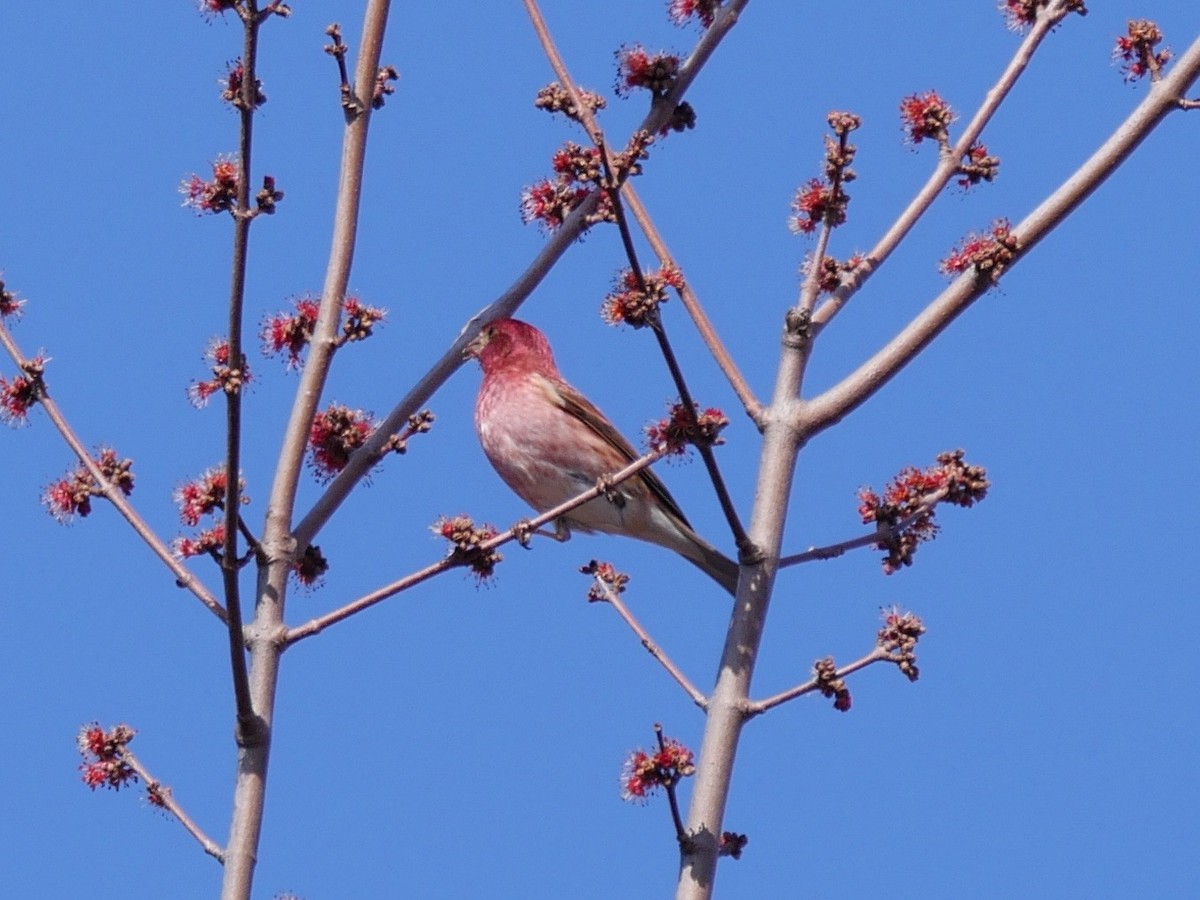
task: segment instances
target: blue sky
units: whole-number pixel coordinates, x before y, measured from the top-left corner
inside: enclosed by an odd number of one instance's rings
[[[721,863],[719,897],[1009,897],[1189,897],[1198,882],[1200,705],[1193,699],[1196,527],[1191,495],[1197,449],[1197,113],[1172,115],[1112,180],[876,398],[801,454],[786,538],[791,551],[858,535],[855,490],[956,446],[989,469],[994,488],[981,507],[941,513],[942,533],[907,570],[886,578],[871,551],[781,575],[756,678],[758,697],[806,679],[814,658],[852,659],[870,649],[881,605],[915,609],[926,621],[917,685],[880,666],[854,676],[850,714],[810,696],[747,727],[725,826],[751,836],[744,858]],[[656,638],[703,689],[711,684],[729,610],[687,563],[627,540],[585,537],[508,550],[494,585],[454,572],[291,649],[285,657],[256,896],[599,898],[669,896],[678,864],[665,803],[622,804],[616,780],[624,753],[652,740],[652,723],[697,746],[703,719],[608,608],[587,604],[578,565],[597,555],[632,573],[629,601]],[[233,22],[205,22],[188,2],[134,1],[119,9],[89,3],[54,17],[27,3],[5,8],[0,260],[6,282],[30,302],[15,332],[27,351],[47,350],[49,387],[89,444],[107,443],[135,459],[137,507],[167,539],[181,533],[170,491],[221,458],[223,413],[189,407],[184,388],[205,373],[200,353],[225,320],[229,224],[179,208],[178,181],[236,145],[236,116],[218,102],[216,82],[241,43]],[[91,795],[78,779],[74,734],[83,722],[128,723],[140,731],[132,748],[213,836],[224,841],[234,766],[225,635],[106,507],[65,529],[38,508],[39,491],[72,465],[69,453],[37,411],[31,428],[0,433],[0,519],[8,546],[0,572],[0,677],[13,752],[0,845],[0,882],[9,896],[213,897],[219,867],[135,793]],[[967,116],[1018,45],[991,3],[753,4],[690,93],[700,127],[656,146],[637,188],[760,397],[772,386],[779,330],[807,244],[785,228],[792,190],[820,171],[825,113],[846,108],[863,116],[848,224],[834,235],[834,256],[868,248],[927,176],[936,151],[901,145],[896,106],[903,95],[934,88]],[[339,355],[327,397],[384,414],[476,312],[511,284],[545,239],[517,217],[520,189],[547,172],[550,152],[576,132],[531,107],[535,91],[552,78],[518,4],[448,3],[395,6],[384,57],[402,72],[397,92],[374,122],[353,290],[392,314],[376,337]],[[984,138],[1003,163],[994,186],[947,194],[819,342],[808,378],[814,392],[837,381],[917,313],[945,284],[935,265],[962,235],[1002,214],[1018,221],[1093,151],[1147,91],[1123,83],[1108,54],[1127,17],[1154,17],[1179,52],[1195,37],[1191,3],[1102,4],[1054,33]],[[255,224],[247,299],[251,324],[322,284],[341,132],[334,65],[319,51],[335,18],[355,45],[360,4],[330,0],[265,29],[256,159],[287,194],[277,216]],[[432,400],[437,425],[354,494],[318,541],[333,567],[322,590],[292,595],[287,618],[296,624],[441,556],[428,524],[459,511],[505,526],[528,512],[488,468],[469,421],[479,373],[465,366]],[[596,313],[623,256],[614,230],[597,231],[573,249],[522,309],[552,340],[565,373],[632,436],[674,393],[648,334],[608,328]],[[612,86],[612,52],[624,41],[686,51],[697,32],[671,28],[660,3],[620,0],[604,10],[547,1],[543,10],[577,79],[596,90]],[[719,457],[743,517],[751,507],[758,438],[675,302],[664,310],[697,397],[733,419]],[[247,403],[248,521],[259,522],[295,377],[263,358]],[[699,463],[659,467],[696,529],[723,547],[731,544]],[[623,138],[645,110],[640,99],[611,101],[601,123]],[[300,510],[319,494],[306,480]]]

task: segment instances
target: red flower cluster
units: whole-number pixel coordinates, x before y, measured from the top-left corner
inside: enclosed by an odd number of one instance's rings
[[[107,733],[94,722],[81,728],[77,738],[77,746],[85,761],[79,766],[84,783],[93,790],[101,786],[117,790],[124,786],[137,781],[137,775],[133,769],[123,758],[124,748],[134,737],[135,731],[126,725],[116,725]]]
[[[832,185],[823,179],[812,178],[798,189],[791,205],[792,213],[788,220],[789,228],[796,234],[812,234],[822,222],[828,221],[832,228],[844,223],[846,219],[846,196],[839,191],[835,191]]]
[[[983,234],[970,233],[948,257],[939,263],[939,271],[950,276],[958,275],[973,268],[978,275],[986,274],[995,282],[1006,266],[1012,261],[1019,246],[1019,241],[1011,231],[1011,223],[1006,219],[1002,218],[994,221],[989,231]]]
[[[615,53],[618,68],[615,88],[618,95],[625,96],[638,88],[644,88],[651,91],[655,96],[661,96],[667,93],[673,85],[680,66],[679,56],[662,52],[650,55],[640,44],[621,46]]]
[[[61,523],[68,524],[75,516],[86,517],[91,513],[91,497],[101,495],[101,489],[89,470],[82,464],[61,479],[46,488],[41,499],[52,516]],[[94,462],[107,482],[117,487],[126,496],[130,495],[134,486],[134,476],[131,470],[132,459],[119,459],[112,448],[100,448]]]
[[[904,97],[900,105],[902,127],[906,134],[906,141],[917,145],[928,137],[943,145],[948,142],[948,126],[957,118],[949,106],[935,90]]]
[[[242,93],[244,84],[245,72],[242,60],[238,59],[229,64],[226,76],[221,82],[223,89],[221,95],[222,99],[239,109],[244,108]],[[255,88],[254,107],[257,108],[265,103],[268,97],[263,93],[261,80],[255,79]]]
[[[263,344],[263,354],[270,356],[286,351],[288,369],[298,368],[300,364],[300,353],[311,339],[319,308],[319,302],[317,298],[306,296],[293,301],[294,313],[280,312],[264,320],[260,333]]]
[[[607,296],[601,305],[601,316],[609,325],[628,324],[635,328],[640,328],[651,323],[659,305],[669,300],[668,287],[682,289],[684,282],[682,274],[678,269],[668,266],[653,272],[645,273],[640,280],[631,268],[620,271],[614,280],[614,291]]]
[[[309,435],[310,464],[321,481],[329,480],[346,466],[353,452],[360,448],[375,429],[376,424],[369,412],[353,409],[334,403],[315,416]]]
[[[211,528],[204,530],[194,537],[177,537],[172,544],[175,555],[181,559],[207,554],[215,555],[218,550],[223,546],[225,538],[225,526],[223,522],[219,522]]]
[[[1149,74],[1153,82],[1157,80],[1173,55],[1168,47],[1156,52],[1154,48],[1163,40],[1163,35],[1156,23],[1148,20],[1128,20],[1127,34],[1118,38],[1113,51],[1114,59],[1121,60],[1121,69],[1124,80],[1128,82],[1135,81]]]
[[[191,207],[199,214],[223,212],[232,210],[236,202],[240,175],[238,163],[227,157],[219,157],[212,165],[213,177],[211,181],[206,181],[196,174],[186,177],[181,183],[179,190],[184,196],[183,205]]]
[[[499,533],[495,527],[489,524],[476,525],[470,517],[464,514],[452,517],[440,517],[430,529],[454,545],[450,555],[455,564],[469,567],[479,582],[493,576],[495,567],[503,558],[497,549],[482,549],[481,544],[495,537]]]
[[[214,467],[205,471],[197,478],[184,484],[174,491],[173,500],[180,508],[180,517],[182,522],[189,526],[196,526],[202,517],[222,508],[228,483],[227,473],[223,467]],[[244,479],[239,479],[239,491],[245,488]],[[248,498],[242,497],[243,504],[249,502]]]
[[[552,231],[561,226],[568,214],[590,194],[590,188],[560,179],[553,181],[545,179],[526,188],[521,194],[521,214],[523,222],[527,224],[537,220],[545,229]]]
[[[37,402],[42,388],[42,378],[47,358],[40,354],[22,365],[22,374],[15,376],[11,381],[0,375],[0,420],[13,427],[19,427],[28,423],[28,414],[33,404]]]
[[[710,27],[714,21],[716,12],[720,7],[720,0],[670,0],[668,8],[668,15],[675,24],[683,26],[694,16],[704,28]]]
[[[323,577],[330,566],[317,545],[308,545],[302,555],[293,563],[292,573],[301,584],[307,588],[314,587]]]
[[[25,301],[19,300],[15,294],[7,289],[2,279],[0,279],[0,319],[11,317],[14,321],[20,317],[22,308]]]
[[[206,381],[193,381],[187,390],[189,400],[197,409],[206,406],[212,395],[220,391],[230,395],[237,393],[243,385],[250,382],[252,377],[243,353],[239,366],[230,366],[230,351],[228,339],[213,337],[205,351],[204,357],[211,365],[213,377]]]
[[[846,277],[866,261],[862,254],[855,254],[843,262],[827,255],[822,258],[818,278],[819,293],[832,294],[842,285]],[[808,256],[801,267],[801,274],[808,278],[812,265],[812,259]]]
[[[693,752],[675,739],[662,737],[660,732],[659,740],[660,748],[654,752],[639,749],[632,751],[623,765],[621,775],[622,799],[643,801],[659,787],[673,789],[681,778],[691,776],[695,771]]]
[[[682,402],[675,402],[668,406],[669,416],[644,428],[650,448],[668,455],[684,455],[689,444],[712,447],[724,443],[719,433],[729,424],[728,418],[718,408],[710,408],[700,411],[698,404],[693,403],[690,412]]]
[[[918,545],[935,537],[939,527],[934,520],[934,506],[942,501],[967,508],[985,498],[989,485],[984,468],[967,464],[962,449],[937,455],[937,464],[923,471],[910,466],[902,470],[887,487],[882,498],[869,488],[859,489],[859,510],[864,525],[874,522],[882,528],[894,529],[877,547],[888,552],[883,562],[884,574],[891,574],[902,566],[909,566]]]

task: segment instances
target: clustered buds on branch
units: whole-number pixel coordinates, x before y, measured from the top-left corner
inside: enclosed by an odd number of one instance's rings
[[[673,86],[680,67],[680,59],[678,55],[661,52],[652,55],[639,44],[621,46],[615,53],[617,64],[617,73],[615,87],[616,93],[623,97],[640,88],[648,90],[656,97],[664,96]]]
[[[844,261],[840,261],[833,257],[828,255],[823,256],[818,274],[818,288],[820,294],[833,294],[853,272],[866,260],[862,254],[856,254]],[[807,277],[811,271],[812,261],[811,256],[806,258],[801,267],[801,274]]]
[[[610,325],[627,324],[638,330],[657,321],[658,307],[669,300],[668,286],[680,290],[684,284],[682,273],[672,266],[666,266],[656,271],[644,273],[639,280],[637,271],[626,269],[619,272],[614,280],[614,291],[605,298],[601,307],[601,316]]]
[[[183,523],[191,528],[197,525],[202,517],[223,509],[228,480],[227,474],[223,466],[216,466],[206,470],[198,477],[181,485],[173,492],[173,499],[180,509],[180,518]],[[243,504],[249,504],[250,498],[240,495],[245,487],[245,479],[239,478],[239,495]]]
[[[0,319],[7,319],[11,318],[14,321],[20,318],[25,301],[18,299],[15,293],[8,290],[3,280],[0,278]]]
[[[676,739],[663,736],[661,726],[656,726],[659,747],[657,751],[649,751],[639,748],[631,752],[623,764],[621,773],[622,799],[629,801],[645,801],[661,786],[671,793],[682,778],[695,774],[694,753]]]
[[[696,18],[705,29],[709,28],[713,24],[717,10],[722,6],[720,0],[670,0],[668,14],[671,20],[676,24],[680,26],[686,25],[691,18]]]
[[[848,142],[848,135],[861,126],[861,118],[851,113],[832,111],[826,118],[834,133],[834,137],[824,136],[825,158],[824,177],[811,179],[798,189],[792,201],[792,214],[789,219],[789,226],[794,233],[811,234],[822,223],[832,229],[845,223],[849,197],[843,186],[858,177],[850,166],[856,154],[856,146]]]
[[[179,190],[184,196],[183,205],[193,208],[197,214],[215,213],[233,210],[236,203],[240,174],[238,162],[227,156],[222,156],[211,162],[213,177],[210,182],[193,173],[181,182]]]
[[[81,464],[72,471],[46,488],[42,496],[42,502],[53,517],[61,523],[68,524],[75,516],[86,517],[91,513],[91,496],[102,496],[103,490],[87,467]],[[132,459],[120,459],[112,448],[100,448],[93,461],[107,483],[117,488],[126,496],[130,495],[134,487],[134,476],[132,472]]]
[[[1018,238],[1011,230],[1011,224],[1007,219],[999,218],[994,221],[989,231],[983,235],[971,233],[939,265],[939,270],[944,274],[954,276],[973,268],[977,276],[989,278],[993,283],[998,281],[1005,268],[1013,260],[1020,245]]]
[[[493,576],[495,567],[504,558],[497,549],[482,549],[481,544],[495,537],[499,533],[495,527],[489,524],[476,525],[468,515],[459,515],[452,517],[440,517],[430,529],[453,544],[450,556],[451,564],[469,567],[480,582]]]
[[[934,140],[944,148],[949,146],[948,126],[958,117],[936,91],[931,90],[921,94],[913,94],[902,99],[900,106],[901,119],[906,141],[915,145],[927,138]]]
[[[243,96],[245,72],[241,58],[229,63],[225,77],[219,82],[222,86],[221,98],[236,108],[241,109],[247,108]],[[267,98],[262,89],[261,79],[255,78],[255,92],[253,107],[257,108],[265,104]]]
[[[959,174],[964,176],[957,180],[957,184],[964,189],[977,185],[981,181],[991,182],[997,176],[1000,158],[989,154],[986,146],[980,143],[975,143],[968,149],[958,167]]]
[[[852,704],[852,698],[844,680],[837,677],[837,667],[832,657],[828,656],[815,662],[813,668],[813,672],[817,682],[817,688],[823,696],[834,698],[834,708],[840,711],[850,711]]]
[[[587,564],[580,568],[581,574],[592,576],[595,580],[588,592],[587,597],[588,602],[608,602],[608,591],[618,595],[624,592],[630,579],[628,575],[619,571],[610,563],[593,559]],[[605,584],[609,591],[605,590]]]
[[[1121,70],[1125,81],[1129,82],[1137,80],[1149,74],[1153,82],[1157,82],[1162,76],[1162,72],[1172,56],[1171,50],[1165,47],[1158,52],[1154,49],[1163,39],[1163,33],[1154,22],[1147,20],[1129,20],[1127,24],[1127,34],[1118,38],[1113,51],[1114,59],[1122,61]]]
[[[920,618],[911,612],[902,612],[896,607],[882,610],[885,625],[877,633],[877,645],[890,654],[890,659],[897,664],[901,672],[912,682],[918,680],[919,674],[914,651],[920,637],[927,631]]]
[[[588,219],[589,224],[617,221],[610,192],[615,186],[607,184],[602,153],[598,147],[585,148],[568,140],[552,157],[552,167],[555,173],[555,180],[545,179],[525,189],[521,197],[522,220],[527,223],[537,220],[547,231],[553,231],[562,225],[568,215],[596,189],[602,190],[598,206]],[[632,136],[626,149],[613,155],[614,177],[618,180],[641,173],[641,161],[649,157],[648,148],[654,137],[640,130]]]
[[[399,74],[396,68],[389,64],[380,68],[377,73],[371,102],[372,108],[377,110],[383,107],[387,96],[395,93],[395,86],[391,83],[399,79]]]
[[[186,391],[193,406],[200,408],[206,406],[212,395],[219,391],[231,396],[240,391],[243,386],[253,379],[244,354],[236,367],[230,364],[229,341],[223,338],[213,338],[204,352],[204,358],[211,363],[213,378],[206,381],[193,381]]]
[[[911,565],[916,548],[920,543],[934,538],[939,528],[934,519],[936,505],[942,501],[967,508],[985,498],[989,485],[984,468],[965,463],[963,450],[938,454],[937,464],[922,471],[910,466],[902,470],[887,487],[882,498],[870,488],[860,489],[858,495],[860,502],[859,511],[864,524],[874,522],[884,535],[876,547],[888,551],[883,563],[884,574],[892,574],[900,568]]]
[[[294,313],[280,312],[264,319],[260,332],[263,355],[270,356],[286,352],[286,364],[289,369],[299,368],[301,351],[309,344],[313,335],[319,310],[319,299],[312,296],[303,296],[293,301]],[[340,347],[346,343],[364,340],[372,335],[374,326],[384,321],[388,310],[363,304],[357,297],[347,296],[342,303],[343,321],[340,336],[334,339],[334,347]]]
[[[309,545],[299,557],[293,562],[292,573],[301,584],[306,587],[312,587],[318,583],[329,569],[329,563],[322,553],[319,546]]]
[[[539,90],[534,102],[535,107],[545,110],[550,113],[562,113],[568,118],[578,122],[582,121],[580,114],[569,93],[559,82],[553,82]],[[590,112],[594,114],[608,105],[606,99],[597,93],[583,89],[577,89],[580,99]]]
[[[729,420],[719,408],[707,408],[701,412],[698,404],[693,402],[691,411],[681,402],[674,402],[668,406],[668,417],[646,426],[644,430],[650,449],[665,455],[683,455],[691,444],[701,447],[710,447],[723,444],[724,440],[719,433],[729,424]]]
[[[309,437],[310,464],[319,480],[328,481],[345,467],[353,453],[364,444],[375,429],[377,424],[370,413],[362,410],[353,410],[341,404],[331,403],[324,411],[318,412],[314,418]]]
[[[45,365],[49,360],[42,353],[23,363],[21,367],[23,374],[15,376],[11,381],[0,375],[0,420],[13,427],[19,427],[27,424],[29,409],[39,400],[44,389],[42,378],[44,373]]]
[[[137,782],[137,774],[124,759],[125,747],[137,733],[127,725],[120,724],[105,732],[96,722],[82,727],[77,737],[77,745],[84,762],[79,765],[84,783],[93,790],[100,786],[119,791],[121,787]]]

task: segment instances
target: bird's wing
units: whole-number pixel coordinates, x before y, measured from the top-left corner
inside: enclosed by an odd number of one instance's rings
[[[534,374],[535,382],[553,404],[584,424],[631,463],[641,456],[603,413],[580,392],[565,381],[551,379],[540,374]],[[644,468],[637,477],[641,477],[666,510],[690,529],[691,527],[679,506],[660,479],[648,468]]]

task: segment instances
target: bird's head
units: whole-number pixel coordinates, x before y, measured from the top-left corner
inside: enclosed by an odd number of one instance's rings
[[[557,376],[558,372],[550,346],[544,334],[533,326],[519,320],[505,318],[491,322],[463,349],[464,358],[477,358],[485,375],[505,369],[514,368],[536,372],[550,376]]]

